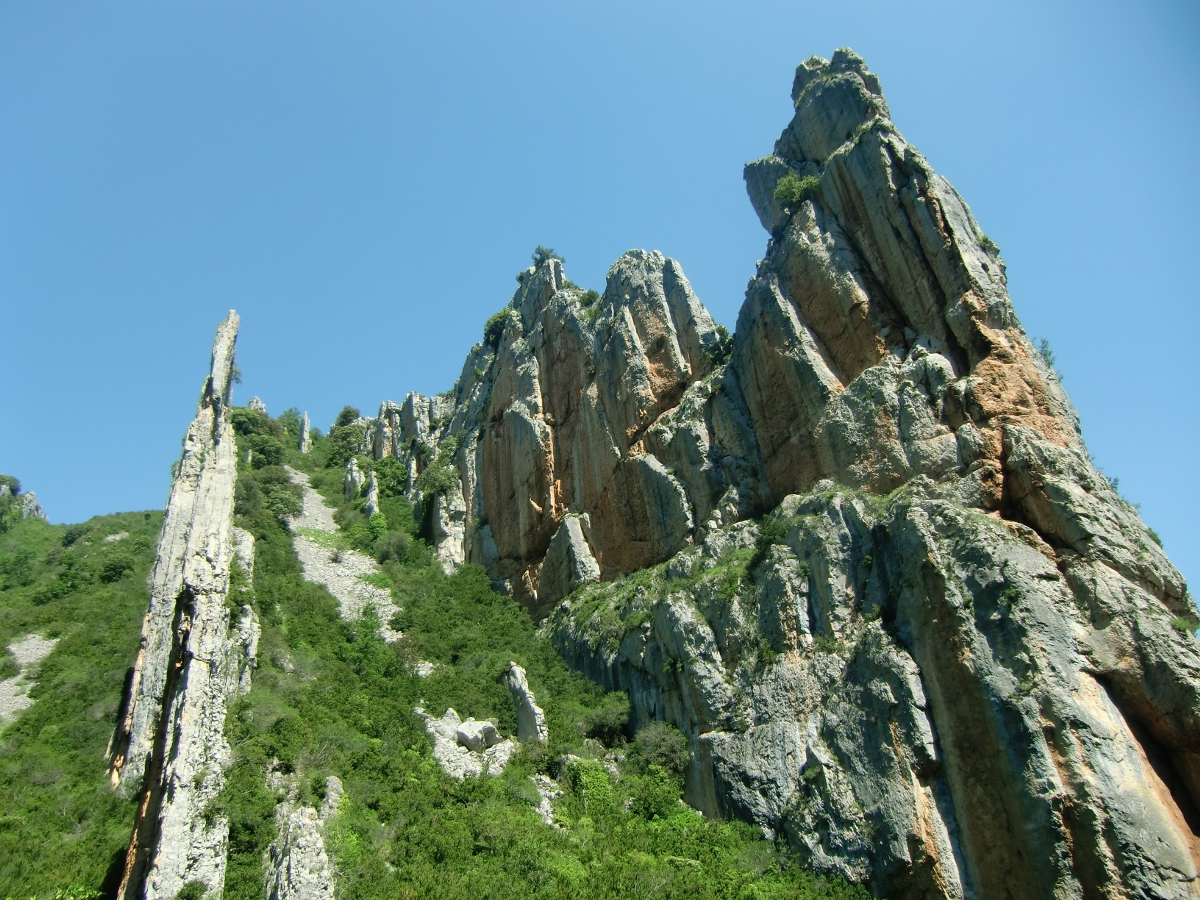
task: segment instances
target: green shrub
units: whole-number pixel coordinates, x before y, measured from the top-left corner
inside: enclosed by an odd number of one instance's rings
[[[388,524],[386,516],[382,513],[377,512],[371,516],[368,522],[368,530],[371,538],[372,544],[386,535],[388,531]]]
[[[579,299],[582,306],[586,308],[589,308],[595,305],[601,299],[601,293],[590,289],[583,292]]]
[[[542,264],[551,260],[557,260],[561,262],[565,262],[565,258],[556,253],[554,249],[545,247],[538,245],[530,256],[535,267],[541,266]]]
[[[353,424],[361,417],[361,413],[359,409],[346,404],[339,413],[335,421],[335,426],[345,426]]]
[[[184,885],[176,895],[175,900],[203,900],[207,892],[206,887],[203,882],[197,881],[190,881]]]
[[[705,353],[711,363],[715,368],[728,362],[732,355],[733,349],[733,338],[724,325],[716,324],[716,337],[705,349]]]
[[[363,426],[354,423],[334,426],[325,440],[326,466],[334,468],[344,468],[350,459],[356,456],[364,449],[366,442],[366,434]]]
[[[494,349],[498,347],[510,317],[510,307],[505,307],[489,317],[484,328],[484,344]]]
[[[627,759],[636,771],[645,771],[650,767],[655,766],[669,773],[680,775],[686,770],[689,762],[689,756],[686,737],[676,728],[664,722],[657,721],[651,723],[639,730],[635,738],[632,751]]]
[[[136,561],[132,554],[120,551],[109,553],[101,562],[98,573],[101,581],[105,583],[111,583],[117,581],[126,574],[134,570]]]
[[[587,713],[583,723],[583,733],[588,737],[598,740],[607,747],[612,747],[625,742],[630,710],[629,698],[625,693],[614,692],[607,695],[601,705]]]
[[[644,775],[635,776],[631,796],[630,811],[635,815],[648,819],[665,819],[685,811],[680,802],[682,791],[682,784],[680,779],[660,766],[651,763]]]
[[[1171,624],[1174,629],[1181,634],[1194,635],[1197,630],[1197,625],[1188,619],[1181,617],[1172,618]]]
[[[774,193],[774,198],[785,207],[796,207],[805,200],[815,196],[820,190],[820,178],[812,175],[801,177],[797,173],[790,171],[777,182]]]

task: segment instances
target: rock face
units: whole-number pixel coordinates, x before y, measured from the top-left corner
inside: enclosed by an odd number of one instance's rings
[[[249,409],[259,412],[265,415],[267,414],[267,408],[264,402],[257,396],[253,396],[247,404]]]
[[[364,513],[368,520],[380,511],[379,502],[379,493],[378,484],[375,472],[372,471],[367,482],[367,490],[363,509]]]
[[[568,284],[560,260],[550,259],[524,273],[515,297],[481,344],[472,349],[453,393],[430,399],[411,394],[402,406],[387,402],[367,425],[368,443],[376,457],[395,456],[408,468],[412,498],[425,500],[440,558],[450,566],[462,561],[481,563],[539,617],[574,585],[655,564],[690,543],[697,531],[752,512],[762,490],[748,414],[733,370],[717,367],[727,341],[695,296],[678,263],[655,253],[634,250],[613,264],[602,297]],[[423,473],[440,465],[458,475],[429,493]],[[542,562],[561,531],[547,564]]]
[[[301,453],[308,454],[310,447],[310,417],[306,410],[302,415],[299,443],[299,449]]]
[[[271,774],[269,781],[283,797],[276,809],[277,838],[269,849],[266,877],[266,900],[334,900],[335,895],[333,870],[324,844],[323,833],[325,825],[337,812],[345,790],[336,775],[326,778],[324,799],[319,810],[298,803],[298,787],[292,779]]]
[[[1007,292],[1004,262],[958,194],[896,130],[878,79],[851,50],[801,64],[791,90],[795,113],[769,156],[745,167],[747,193],[770,238],[729,341],[700,305],[676,261],[632,250],[611,266],[603,296],[573,287],[553,257],[526,271],[510,304],[490,322],[451,393],[385,404],[364,426],[370,453],[399,459],[445,565],[476,562],[547,625],[563,655],[602,684],[631,693],[636,726],[658,718],[679,726],[692,742],[688,800],[711,814],[738,815],[783,836],[818,868],[867,882],[880,895],[911,898],[1200,897],[1200,664],[1193,597],[1150,531],[1088,459],[1077,417],[1055,373],[1024,334]],[[766,526],[744,521],[774,510]],[[653,575],[618,578],[653,565]]]
[[[661,718],[680,726],[693,744],[688,799],[703,810],[743,817],[787,838],[819,870],[839,872],[893,898],[1200,897],[1200,660],[1194,599],[1148,528],[1089,461],[1075,415],[1056,376],[1026,339],[1007,297],[1004,264],[960,197],[897,132],[876,79],[853,52],[801,64],[793,88],[796,114],[769,158],[746,166],[747,191],[772,239],[741,311],[726,383],[737,383],[753,439],[742,459],[757,508],[777,508],[766,527],[747,522],[693,532],[696,541],[638,583],[586,584],[553,614],[550,626],[558,647],[573,664],[610,688],[630,691],[637,726]]]
[[[353,457],[347,463],[343,483],[344,496],[348,500],[355,498],[361,489],[365,479],[358,467],[357,462]]]
[[[21,518],[38,518],[46,520],[47,516],[42,506],[38,503],[36,495],[33,490],[19,495],[20,505],[20,512]]]
[[[505,682],[513,698],[517,719],[517,737],[520,742],[534,741],[545,744],[550,738],[543,711],[537,704],[533,694],[529,687],[525,670],[515,662],[511,662],[505,676]]]
[[[173,898],[186,883],[199,882],[218,896],[224,883],[228,822],[220,816],[208,822],[202,812],[221,790],[231,751],[222,734],[228,699],[248,688],[260,628],[253,610],[245,605],[232,618],[226,602],[235,552],[246,569],[252,568],[253,539],[238,537],[232,525],[236,460],[234,434],[227,415],[238,318],[233,311],[217,330],[211,365],[170,494],[151,580],[150,603],[125,707],[127,711],[112,744],[112,780],[122,795],[139,797],[135,826],[119,895],[130,900]]]

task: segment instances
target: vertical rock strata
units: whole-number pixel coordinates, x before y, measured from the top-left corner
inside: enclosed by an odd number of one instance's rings
[[[740,314],[730,367],[742,392],[762,469],[760,508],[777,507],[766,529],[749,522],[714,530],[647,576],[581,588],[553,614],[551,632],[567,659],[610,688],[629,690],[638,723],[664,718],[685,730],[694,750],[688,797],[709,812],[739,815],[785,836],[818,868],[868,882],[879,895],[902,897],[1197,897],[1200,854],[1200,670],[1194,601],[1153,535],[1089,461],[1075,415],[1057,379],[1020,329],[1007,294],[1003,263],[959,196],[896,131],[876,79],[853,52],[801,64],[793,90],[796,113],[771,156],[746,167],[747,190],[771,239]]]
[[[366,424],[363,451],[401,461],[446,566],[476,561],[548,626],[565,658],[606,686],[630,692],[637,726],[658,718],[679,726],[693,743],[688,799],[707,812],[742,817],[788,839],[816,868],[868,882],[879,895],[917,898],[1200,897],[1200,668],[1193,597],[1153,534],[1088,459],[1075,413],[1055,374],[1023,333],[1007,293],[1004,263],[960,196],[895,129],[878,80],[853,52],[802,63],[792,88],[795,114],[769,156],[745,167],[746,190],[770,238],[729,344],[694,295],[676,261],[632,250],[612,265],[602,297],[572,286],[555,258],[526,271],[511,302],[471,352],[452,393],[385,404]],[[774,509],[768,527],[743,521]]]
[[[151,580],[151,597],[125,708],[126,712],[113,741],[112,778],[120,793],[140,798],[120,896],[129,900],[172,898],[187,884],[197,882],[218,896],[223,887],[229,822],[219,817],[209,820],[203,812],[220,791],[231,752],[223,736],[227,701],[248,688],[260,628],[252,608],[227,602],[234,559],[248,572],[253,567],[253,539],[232,526],[237,450],[227,412],[231,398],[231,374],[239,319],[233,311],[218,329],[213,347],[211,371],[204,385],[195,418],[185,436],[183,452],[171,490]]]

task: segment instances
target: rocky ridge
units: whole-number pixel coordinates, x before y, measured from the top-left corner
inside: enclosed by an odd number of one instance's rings
[[[202,812],[221,790],[231,751],[223,735],[227,704],[232,697],[247,690],[260,630],[253,608],[244,605],[232,615],[227,601],[235,555],[246,573],[253,570],[253,539],[232,525],[237,450],[229,417],[232,366],[239,319],[232,311],[218,329],[212,352],[212,362],[173,482],[151,578],[149,606],[121,720],[112,743],[112,781],[123,795],[138,797],[137,815],[119,895],[134,900],[175,897],[186,884],[198,882],[208,891],[220,894],[224,882],[228,821],[220,816],[208,821]]]
[[[958,194],[896,130],[877,78],[856,54],[845,50],[798,67],[792,91],[795,114],[770,155],[745,167],[748,195],[770,237],[729,344],[697,299],[675,260],[631,250],[611,267],[603,296],[573,286],[554,257],[525,271],[510,305],[492,321],[450,394],[386,404],[363,425],[363,452],[405,465],[411,499],[422,501],[444,566],[477,562],[539,618],[569,661],[605,685],[630,691],[637,725],[659,718],[680,726],[693,745],[688,799],[706,812],[742,816],[784,836],[818,868],[869,882],[876,893],[902,897],[1197,897],[1200,771],[1200,676],[1195,605],[1184,581],[1135,511],[1090,463],[1075,414],[1057,376],[1024,334],[1008,296],[1004,263]],[[774,509],[763,525],[744,521]]]

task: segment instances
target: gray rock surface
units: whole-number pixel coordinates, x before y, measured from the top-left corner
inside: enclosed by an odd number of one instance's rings
[[[306,454],[309,452],[311,443],[310,432],[311,427],[309,414],[306,410],[302,415],[299,442],[299,449],[301,453]]]
[[[520,742],[534,741],[545,744],[550,737],[543,710],[536,704],[536,700],[528,684],[526,671],[515,662],[511,662],[504,676],[506,684],[513,698],[517,719],[517,737]]]
[[[363,509],[364,514],[368,520],[380,511],[379,502],[379,491],[378,484],[375,472],[372,470],[367,481],[367,489]]]
[[[228,700],[248,687],[259,632],[256,614],[246,606],[232,619],[225,603],[236,545],[232,519],[237,454],[233,431],[227,416],[238,318],[233,311],[219,328],[213,347],[211,371],[203,386],[197,413],[185,437],[184,450],[170,494],[151,579],[150,601],[126,705],[127,712],[112,741],[112,779],[121,794],[139,797],[138,812],[119,895],[130,900],[173,898],[186,883],[199,881],[218,896],[223,887],[229,823],[222,816],[207,820],[202,811],[220,793],[231,752],[222,732]]]
[[[540,569],[538,580],[538,600],[544,605],[556,603],[583,584],[600,581],[600,569],[586,540],[581,517],[569,514],[562,521],[548,548]]]
[[[357,464],[357,460],[351,457],[346,466],[343,482],[343,487],[344,495],[347,500],[351,500],[357,497],[365,481],[365,479]]]
[[[453,392],[386,405],[368,425],[373,454],[402,460],[410,486],[452,440],[459,485],[436,514],[439,557],[484,564],[496,584],[541,618],[571,665],[631,696],[635,725],[669,720],[690,739],[687,800],[707,813],[740,816],[785,839],[814,867],[868,883],[875,894],[905,898],[1196,897],[1200,888],[1200,677],[1195,600],[1149,529],[1090,462],[1075,413],[1055,373],[1025,335],[1008,296],[1005,263],[957,192],[896,129],[877,78],[859,56],[845,49],[799,65],[792,88],[794,115],[768,155],[744,170],[749,198],[770,237],[727,345],[676,264],[658,254],[631,250],[612,266],[601,298],[569,286],[559,259],[524,271],[499,333],[472,349]],[[765,532],[747,520],[772,510],[784,536]],[[614,578],[648,566],[660,567],[635,585]],[[775,195],[784,179],[803,193]]]
[[[1200,658],[1195,600],[1149,530],[1089,461],[1074,413],[1058,379],[1025,337],[1007,296],[1004,264],[960,197],[896,131],[876,79],[857,55],[845,50],[799,67],[793,92],[796,114],[769,157],[746,167],[747,192],[772,240],[746,295],[725,382],[744,402],[741,459],[753,509],[774,508],[782,539],[754,550],[758,529],[736,502],[704,512],[692,482],[703,470],[664,454],[652,428],[645,444],[677,472],[697,514],[693,540],[637,589],[618,583],[581,586],[551,616],[549,630],[568,661],[609,688],[629,691],[637,727],[658,718],[681,727],[692,747],[687,799],[705,812],[742,817],[787,840],[813,867],[867,883],[880,897],[1197,897],[1200,854]],[[818,179],[809,195],[789,206],[774,198],[775,185],[788,173]],[[664,416],[658,429],[703,447],[690,412]]]
[[[449,776],[460,779],[485,773],[494,776],[502,773],[509,760],[518,748],[518,744],[510,739],[499,740],[491,723],[479,723],[472,719],[463,722],[454,709],[448,709],[443,717],[437,719],[418,706],[413,712],[424,721],[427,730],[434,740],[433,755]],[[482,733],[485,725],[492,727],[487,738],[494,736],[498,739],[488,745]],[[469,728],[465,737],[459,737],[464,724]],[[476,749],[470,749],[464,741],[477,743]]]
[[[336,815],[345,790],[336,775],[326,778],[325,797],[319,809],[298,804],[298,792],[294,778],[269,778],[269,782],[282,796],[276,810],[277,837],[269,849],[266,870],[266,900],[332,900],[335,896],[335,874],[325,847],[323,835],[325,825]]]
[[[38,503],[36,493],[29,491],[19,495],[20,505],[20,512],[21,518],[38,518],[46,520],[47,516],[42,506]]]
[[[267,408],[265,404],[258,396],[253,396],[247,405],[249,409],[259,412],[267,416]]]

